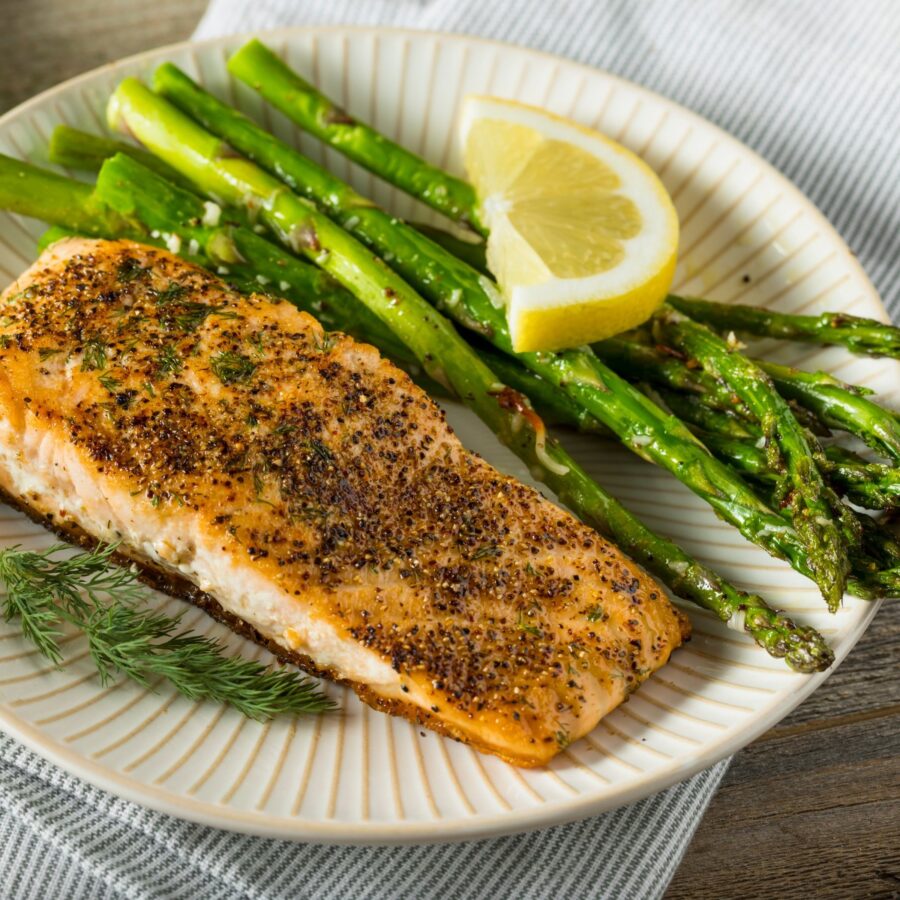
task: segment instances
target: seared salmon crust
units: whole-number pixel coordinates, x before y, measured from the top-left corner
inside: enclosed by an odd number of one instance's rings
[[[18,505],[63,534],[121,543],[120,551],[146,568],[149,576],[308,669],[351,685],[366,703],[407,717],[522,766],[540,765],[585,733],[665,661],[689,633],[688,623],[655,582],[607,541],[531,488],[498,472],[460,444],[437,407],[408,377],[369,346],[323,330],[314,319],[275,297],[240,295],[208,273],[167,252],[133,243],[72,238],[54,244],[4,295],[0,333],[0,488]]]

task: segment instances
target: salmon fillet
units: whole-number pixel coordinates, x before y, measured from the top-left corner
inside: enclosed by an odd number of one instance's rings
[[[544,764],[563,747],[587,733],[660,665],[688,635],[688,624],[657,584],[608,542],[532,489],[498,472],[461,446],[438,407],[400,371],[369,346],[330,332],[285,301],[238,294],[214,277],[166,252],[130,242],[71,238],[55,244],[4,293],[0,333],[0,487],[12,501],[60,533],[122,543],[119,549],[156,578],[306,669],[350,685],[364,701],[526,767]]]

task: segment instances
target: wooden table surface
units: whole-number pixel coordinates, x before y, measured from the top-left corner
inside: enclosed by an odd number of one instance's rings
[[[900,603],[886,607],[838,671],[789,717],[736,756],[668,892],[669,900],[743,898],[900,897],[900,692],[897,675],[900,658]],[[0,36],[0,112],[69,77],[128,54],[187,38],[205,6],[205,0],[0,0],[4,24]]]

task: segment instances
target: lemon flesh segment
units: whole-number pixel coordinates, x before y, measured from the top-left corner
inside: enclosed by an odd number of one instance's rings
[[[533,108],[494,98],[470,97],[464,103],[463,130],[465,165],[481,199],[483,220],[489,225],[488,263],[504,294],[514,348],[518,351],[553,350],[589,343],[634,327],[645,321],[665,298],[674,275],[678,237],[677,217],[668,194],[653,172],[634,154],[602,135]]]

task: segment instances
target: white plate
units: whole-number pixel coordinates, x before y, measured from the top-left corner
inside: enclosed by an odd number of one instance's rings
[[[341,713],[262,726],[214,704],[187,702],[164,686],[155,694],[128,684],[99,687],[80,638],[68,643],[68,663],[55,673],[9,626],[0,626],[0,719],[5,729],[49,759],[102,788],[173,815],[245,832],[324,842],[413,842],[475,838],[576,819],[647,796],[736,751],[781,719],[826,677],[796,675],[704,612],[691,609],[695,638],[621,708],[544,770],[520,770],[365,707],[346,691],[331,689],[341,701]],[[538,104],[597,128],[632,147],[660,173],[675,200],[683,224],[683,252],[677,288],[723,300],[741,299],[797,311],[838,310],[882,318],[885,311],[861,269],[823,217],[782,177],[738,142],[694,115],[651,93],[595,70],[535,52],[471,38],[384,29],[321,28],[277,31],[263,36],[280,54],[353,112],[441,165],[460,169],[453,122],[459,101],[468,91],[496,94]],[[815,586],[750,545],[672,478],[603,441],[573,438],[569,444],[594,475],[645,520],[739,583],[822,629],[842,660],[876,611],[876,605],[849,599],[835,617],[826,613]],[[61,121],[95,131],[102,127],[105,99],[123,75],[148,76],[162,60],[172,60],[372,196],[401,215],[428,218],[427,212],[266,111],[247,88],[229,82],[223,62],[243,39],[229,38],[156,50],[79,77],[35,98],[0,119],[0,151],[41,163],[52,127]],[[820,366],[897,399],[900,369],[894,362],[854,358],[842,350],[771,344],[765,352],[808,367]],[[0,276],[9,281],[33,260],[41,224],[0,213]],[[521,464],[465,409],[451,408],[450,417],[464,443],[507,472],[529,480]],[[40,547],[51,542],[49,535],[9,509],[0,508],[0,543]],[[223,635],[227,633],[196,610],[186,613],[196,630]]]

